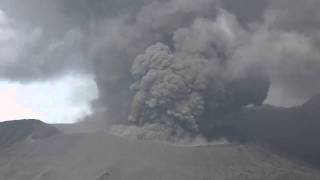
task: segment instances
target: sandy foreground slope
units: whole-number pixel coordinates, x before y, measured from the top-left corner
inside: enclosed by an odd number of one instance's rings
[[[292,162],[255,146],[251,146],[228,144],[203,147],[177,147],[170,145],[132,140],[125,139],[104,133],[89,133],[85,134],[60,134],[48,138],[35,140],[30,138],[11,147],[0,151],[0,180],[123,180],[167,180],[268,180],[316,180],[320,179],[320,174],[318,170],[310,168],[302,164],[296,162]]]

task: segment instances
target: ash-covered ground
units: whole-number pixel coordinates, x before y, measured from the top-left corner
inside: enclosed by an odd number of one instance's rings
[[[209,146],[187,147],[176,146],[162,143],[151,142],[134,140],[112,135],[108,133],[99,132],[101,133],[77,133],[65,134],[61,133],[53,135],[49,137],[36,139],[28,138],[18,141],[12,146],[0,149],[0,178],[6,180],[55,180],[59,179],[74,180],[113,180],[170,179],[184,180],[205,179],[237,180],[241,179],[282,180],[290,180],[294,179],[301,180],[317,180],[320,176],[320,171],[300,161],[292,160],[287,159],[257,145],[243,145],[235,143],[221,144],[217,144]],[[13,133],[19,133],[19,128],[16,132],[10,131]]]

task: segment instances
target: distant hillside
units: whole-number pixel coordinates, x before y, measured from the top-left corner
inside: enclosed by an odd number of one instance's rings
[[[14,120],[16,121],[12,121],[2,122],[0,124],[0,148],[5,148],[10,146],[16,143],[24,140],[28,138],[37,139],[45,138],[53,135],[58,133],[59,131],[55,128],[38,120]]]
[[[320,96],[316,96],[303,105],[298,107],[288,108],[283,108],[266,105],[260,107],[250,108],[245,108],[236,113],[222,119],[210,127],[209,124],[206,133],[211,138],[223,136],[228,138],[229,140],[247,143],[256,143],[257,142],[265,144],[275,150],[293,157],[301,159],[313,164],[320,166],[320,143],[319,139],[320,135]]]

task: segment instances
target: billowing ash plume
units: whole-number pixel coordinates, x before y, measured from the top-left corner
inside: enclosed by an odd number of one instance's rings
[[[205,119],[215,119],[222,115],[249,104],[261,104],[266,97],[269,87],[269,81],[263,71],[259,72],[256,67],[247,67],[239,72],[235,73],[228,67],[234,60],[233,56],[236,50],[245,43],[248,34],[238,22],[235,16],[220,8],[217,2],[210,0],[202,0],[198,2],[196,7],[192,1],[174,1],[160,2],[156,1],[146,5],[136,13],[136,20],[128,19],[111,22],[112,34],[116,36],[108,37],[95,52],[100,57],[111,59],[99,59],[96,63],[97,81],[100,92],[100,98],[95,102],[96,108],[107,107],[100,112],[104,118],[106,113],[114,123],[133,123],[140,126],[147,124],[156,124],[174,129],[181,128],[193,132],[199,132],[201,122]],[[114,46],[119,48],[114,50]],[[95,118],[99,118],[97,114]]]
[[[94,103],[95,107],[101,113],[103,118],[107,115],[112,122],[127,122],[131,109],[131,101],[133,97],[133,93],[129,88],[134,81],[134,78],[130,72],[132,61],[149,46],[158,42],[162,42],[172,47],[173,46],[173,38],[174,32],[182,27],[186,27],[193,23],[199,17],[210,18],[214,18],[217,13],[218,3],[214,0],[202,0],[195,2],[190,0],[184,1],[171,0],[169,1],[154,1],[145,3],[136,11],[129,11],[128,14],[123,15],[106,22],[99,22],[98,25],[99,33],[92,49],[93,55],[95,59],[95,69],[96,79],[100,94],[100,98]],[[106,37],[103,39],[100,37]]]
[[[170,123],[175,120],[176,120],[184,124],[189,128],[194,130],[198,129],[196,121],[200,118],[204,111],[205,100],[201,93],[207,91],[209,84],[209,80],[208,71],[206,67],[209,63],[204,60],[198,60],[192,61],[185,59],[181,60],[174,56],[169,49],[169,47],[162,44],[157,44],[146,49],[146,54],[139,55],[133,64],[132,73],[137,80],[131,87],[136,93],[133,100],[131,114],[129,120],[141,124],[148,122]]]
[[[228,62],[234,51],[241,43],[241,39],[237,39],[239,35],[243,33],[233,16],[225,12],[220,12],[216,22],[205,19],[198,19],[188,28],[183,28],[176,31],[174,37],[174,52],[171,51],[169,47],[161,43],[158,43],[147,48],[145,53],[140,55],[134,60],[131,71],[133,76],[136,81],[132,84],[131,88],[135,93],[132,103],[131,112],[129,117],[129,121],[134,122],[140,125],[151,123],[170,125],[178,125],[196,133],[199,129],[199,122],[204,118],[211,118],[214,120],[223,111],[226,113],[246,105],[252,104],[257,105],[262,104],[267,95],[269,87],[269,80],[261,72],[249,75],[248,72],[243,72],[235,77],[233,73],[228,72]]]

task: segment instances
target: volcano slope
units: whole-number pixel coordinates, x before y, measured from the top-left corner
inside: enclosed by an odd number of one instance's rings
[[[213,180],[217,179],[222,180],[315,180],[320,179],[320,172],[316,169],[309,167],[303,163],[286,159],[256,145],[247,145],[233,144],[229,143],[211,146],[193,147],[179,147],[171,145],[151,142],[133,140],[125,139],[102,132],[100,133],[85,133],[67,134],[59,133],[41,138],[23,138],[9,146],[1,148],[0,155],[0,179],[7,180],[144,180],[155,180],[159,179],[164,180],[196,180]],[[20,132],[19,128],[11,130],[11,135]],[[26,124],[32,123],[27,120]],[[52,127],[47,124],[46,127]]]

